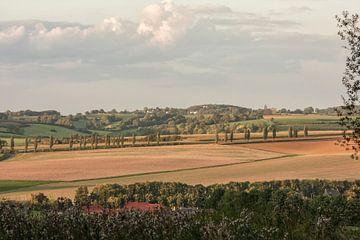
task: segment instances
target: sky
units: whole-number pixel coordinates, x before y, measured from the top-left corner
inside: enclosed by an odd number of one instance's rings
[[[337,34],[335,15],[347,10],[360,13],[360,2],[356,0],[183,0],[164,1],[146,0],[121,1],[117,0],[25,0],[1,0],[0,8],[0,111],[33,109],[38,110],[54,109],[66,113],[75,113],[93,109],[141,109],[145,107],[186,107],[192,105],[214,103],[260,108],[265,105],[280,108],[303,108],[310,106],[323,108],[340,104],[344,88],[341,84],[341,77],[344,70],[346,53]]]

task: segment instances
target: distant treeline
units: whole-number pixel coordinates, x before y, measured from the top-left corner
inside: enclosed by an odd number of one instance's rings
[[[307,114],[313,114],[317,113],[331,115],[336,115],[335,107],[322,110],[309,107],[302,110],[298,109],[294,110],[283,109],[277,110],[267,108],[261,109],[253,109],[229,105],[210,105],[193,106],[185,109],[175,108],[144,108],[143,110],[127,111],[118,111],[114,109],[110,111],[101,110],[93,110],[73,115],[62,116],[59,112],[53,110],[40,112],[30,110],[15,112],[8,111],[4,113],[0,113],[0,120],[7,121],[17,121],[25,123],[36,123],[49,124],[63,126],[81,131],[98,130],[123,132],[126,135],[130,135],[135,132],[139,135],[144,135],[155,134],[159,132],[163,134],[195,134],[214,133],[217,131],[229,131],[234,130],[234,123],[252,120],[263,119],[263,115],[269,115],[279,113],[292,114],[290,113]],[[3,124],[7,131],[16,134],[21,134],[21,129],[11,124]]]
[[[127,185],[110,185],[98,186],[90,194],[86,187],[79,188],[74,201],[62,198],[52,201],[42,194],[34,195],[31,202],[18,202],[6,201],[0,202],[0,239],[162,239],[248,239],[252,240],[267,239],[360,239],[360,182],[339,181],[335,182],[315,180],[311,181],[292,180],[257,183],[235,183],[207,186],[198,185],[192,186],[179,183],[162,183],[158,182]],[[116,211],[127,201],[142,201],[156,203],[160,203],[165,207],[161,210],[153,212],[143,211]],[[99,213],[87,213],[82,210],[82,206],[88,206],[93,204],[101,204],[110,210]]]

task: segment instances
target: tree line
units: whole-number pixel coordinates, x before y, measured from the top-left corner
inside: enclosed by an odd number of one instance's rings
[[[307,180],[278,181],[254,183],[247,182],[211,185],[207,187],[200,185],[193,186],[180,183],[166,183],[154,182],[122,186],[118,184],[98,186],[91,193],[84,187],[79,188],[74,201],[64,198],[59,198],[53,201],[42,194],[33,195],[32,200],[28,202],[0,201],[0,239],[251,239],[359,239],[360,233],[360,182]],[[118,211],[126,201],[141,201],[155,203],[160,203],[164,206],[163,210],[152,212],[131,210],[127,211]],[[85,213],[81,208],[92,204],[101,204],[109,210],[101,213]]]

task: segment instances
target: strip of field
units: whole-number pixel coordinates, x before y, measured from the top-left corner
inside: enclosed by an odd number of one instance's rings
[[[8,161],[0,162],[0,179],[7,180],[56,180],[67,181],[85,179],[101,178],[153,172],[170,171],[181,169],[198,168],[208,166],[214,166],[252,161],[259,159],[278,157],[284,155],[279,153],[250,149],[237,146],[205,145],[194,145],[190,146],[174,146],[143,148],[135,148],[104,150],[63,152],[51,152],[20,154]]]
[[[256,152],[260,149],[266,149],[265,156],[274,156],[245,161],[239,160],[232,163],[224,163],[221,165],[210,165],[184,169],[164,170],[156,172],[144,172],[135,174],[127,175],[122,174],[117,177],[75,181],[54,183],[32,187],[16,192],[2,194],[1,196],[13,199],[22,200],[29,199],[31,193],[42,192],[53,198],[60,196],[73,197],[78,186],[85,185],[91,187],[100,184],[111,183],[128,184],[137,182],[156,181],[175,181],[193,184],[202,184],[206,185],[218,183],[226,183],[232,181],[263,181],[293,179],[307,179],[352,180],[359,178],[360,168],[360,163],[349,158],[350,153],[338,146],[335,146],[334,141],[311,141],[307,142],[267,143],[258,144],[238,145],[225,146],[201,145],[191,146],[194,151],[198,153],[199,149],[193,149],[195,147],[200,147],[208,150],[208,156],[220,151],[222,155],[216,155],[220,159],[232,156],[239,148],[243,153],[248,154],[244,149]],[[300,156],[295,156],[277,155],[279,151],[298,154],[305,154]],[[181,153],[184,146],[172,147],[173,148],[179,148],[177,154]],[[219,147],[219,149],[213,152],[211,151],[212,147]],[[163,153],[163,146],[157,150]]]
[[[32,187],[42,185],[49,184],[52,182],[46,181],[25,181],[7,180],[0,180],[0,192],[10,191],[14,191],[14,190]]]
[[[61,183],[45,185],[30,189],[24,191],[26,192],[16,192],[0,195],[4,197],[19,200],[28,200],[32,193],[43,192],[51,198],[62,196],[73,198],[77,187],[83,185],[91,187],[95,185],[112,183],[127,184],[150,181],[159,181],[182,182],[190,184],[202,184],[207,185],[219,183],[227,183],[233,181],[263,181],[293,179],[318,179],[341,180],[353,180],[359,178],[360,164],[356,161],[350,159],[348,155],[334,155],[330,156],[302,156],[281,158],[270,160],[219,167],[212,167],[199,169],[175,171],[171,172],[150,174],[141,174],[134,176],[127,176],[108,179],[103,179]]]
[[[248,148],[255,149],[259,149],[269,151],[286,153],[290,154],[323,155],[346,154],[350,154],[345,148],[335,144],[338,142],[331,140],[310,140],[312,141],[284,142],[260,143],[249,144],[245,146]]]

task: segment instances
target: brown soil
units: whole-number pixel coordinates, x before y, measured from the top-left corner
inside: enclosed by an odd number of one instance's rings
[[[317,141],[295,142],[282,142],[266,143],[252,144],[246,145],[247,148],[256,149],[260,149],[264,150],[284,153],[293,154],[316,155],[322,155],[351,154],[345,148],[338,145],[336,145],[336,141],[332,140],[333,141]]]
[[[7,180],[61,180],[65,181],[74,180],[100,178],[142,173],[166,171],[181,169],[195,168],[244,162],[260,159],[277,157],[283,154],[271,153],[266,151],[256,150],[235,146],[207,145],[189,145],[187,146],[177,146],[159,147],[137,148],[106,150],[85,151],[36,153],[20,154],[16,157],[8,161],[0,162],[0,179]]]

